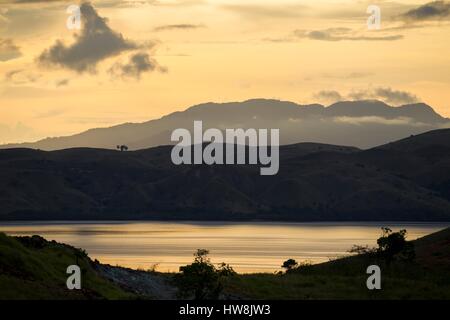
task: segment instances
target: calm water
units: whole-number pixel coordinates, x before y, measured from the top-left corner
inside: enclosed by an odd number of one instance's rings
[[[179,266],[190,262],[194,251],[198,248],[210,249],[212,261],[218,263],[223,261],[232,265],[238,272],[272,272],[280,269],[282,262],[291,257],[299,261],[309,260],[314,263],[321,262],[347,254],[347,250],[354,244],[365,245],[375,245],[380,233],[380,226],[388,226],[395,230],[406,228],[408,232],[408,239],[414,239],[447,227],[449,224],[437,224],[351,223],[240,223],[156,222],[23,222],[18,223],[0,223],[0,231],[12,235],[29,235],[38,234],[49,240],[54,240],[86,249],[90,256],[104,263],[147,269],[156,264],[159,271],[177,271]]]

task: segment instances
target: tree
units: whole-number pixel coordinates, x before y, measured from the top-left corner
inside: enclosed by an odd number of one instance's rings
[[[379,255],[385,259],[388,265],[395,259],[411,261],[415,258],[414,244],[406,240],[407,231],[403,229],[398,232],[394,232],[389,228],[384,227],[382,230],[382,236],[377,240],[378,248],[377,250]]]
[[[128,147],[125,145],[117,145],[116,148],[121,151],[128,151]]]
[[[179,295],[183,298],[192,297],[197,300],[212,299],[218,299],[223,290],[223,278],[237,274],[228,264],[223,263],[217,268],[211,263],[208,257],[209,251],[205,249],[198,249],[196,253],[194,253],[194,261],[192,264],[180,267],[180,273],[175,276],[175,282],[179,290]]]
[[[296,260],[292,259],[285,260],[281,267],[287,270],[285,271],[288,272],[298,267],[298,262]]]

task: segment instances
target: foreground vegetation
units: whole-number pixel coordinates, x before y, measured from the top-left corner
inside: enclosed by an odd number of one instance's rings
[[[47,241],[40,236],[26,237],[9,237],[0,232],[0,299],[120,299],[133,298],[132,294],[126,292],[116,285],[100,276],[94,269],[94,265],[84,251],[67,245]],[[76,264],[81,267],[82,273],[82,290],[68,290],[66,286],[67,277],[66,270],[68,266]]]
[[[286,269],[286,273],[268,274],[236,275],[224,279],[224,292],[230,296],[238,296],[249,299],[450,299],[450,228],[444,230],[414,241],[406,241],[406,230],[395,232],[384,227],[382,235],[378,240],[378,247],[374,248],[360,247],[356,246],[351,250],[355,255],[316,265],[305,263],[298,264],[295,260],[289,259],[281,266]],[[368,290],[366,283],[367,279],[370,275],[365,272],[370,265],[378,265],[381,269],[381,290]]]
[[[236,274],[230,266],[225,264],[218,266],[213,265],[208,258],[208,250],[197,250],[192,264],[181,267],[179,273],[173,274],[140,271],[104,265],[90,259],[85,252],[67,245],[47,241],[39,236],[29,237],[9,237],[0,233],[0,299],[134,299],[138,298],[231,299],[450,299],[450,228],[411,242],[405,241],[406,231],[395,232],[385,229],[383,236],[378,240],[378,248],[354,247],[355,255],[315,265],[288,260],[282,265],[287,271],[273,274]],[[66,287],[66,267],[72,264],[78,264],[82,270],[82,290],[69,291]],[[369,276],[366,272],[367,267],[374,264],[381,267],[381,290],[367,290],[366,281]]]

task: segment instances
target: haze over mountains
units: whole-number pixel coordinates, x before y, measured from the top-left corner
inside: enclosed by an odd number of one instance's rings
[[[185,128],[192,130],[193,120],[202,120],[204,129],[211,128],[280,128],[280,143],[284,145],[302,142],[313,142],[369,148],[403,138],[413,134],[417,134],[436,129],[450,127],[450,119],[440,116],[429,106],[423,103],[411,104],[397,107],[393,107],[377,100],[351,101],[338,102],[327,107],[319,104],[301,105],[291,102],[261,99],[254,99],[242,102],[222,103],[207,103],[194,106],[182,112],[176,112],[155,120],[142,123],[128,123],[106,128],[91,129],[82,133],[65,137],[49,138],[32,143],[2,145],[1,148],[25,147],[46,150],[54,150],[77,147],[85,147],[114,149],[118,145],[126,145],[132,150],[143,149],[160,145],[172,144],[170,137],[172,131],[177,128]]]
[[[440,129],[367,150],[314,143],[302,143],[280,147],[280,170],[276,176],[260,176],[258,165],[173,165],[170,157],[171,145],[127,152],[101,149],[78,148],[47,152],[28,149],[12,149],[0,150],[0,220],[41,219],[66,220],[95,219],[103,220],[124,219],[262,220],[308,221],[450,221],[450,129]]]

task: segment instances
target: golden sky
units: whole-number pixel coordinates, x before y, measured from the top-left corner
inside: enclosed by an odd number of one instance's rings
[[[442,115],[450,118],[450,2],[405,1],[321,0],[314,1],[296,0],[157,0],[151,1],[98,0],[84,5],[82,30],[70,30],[66,27],[67,7],[77,1],[0,0],[0,143],[30,141],[46,137],[73,134],[90,128],[109,126],[125,122],[142,122],[204,102],[238,101],[254,98],[274,98],[301,103],[321,103],[327,105],[337,100],[375,98],[397,105],[415,101],[426,102]],[[369,14],[365,11],[371,3],[381,8],[381,30],[368,30],[366,23]],[[99,37],[91,38],[91,32],[102,33]]]

